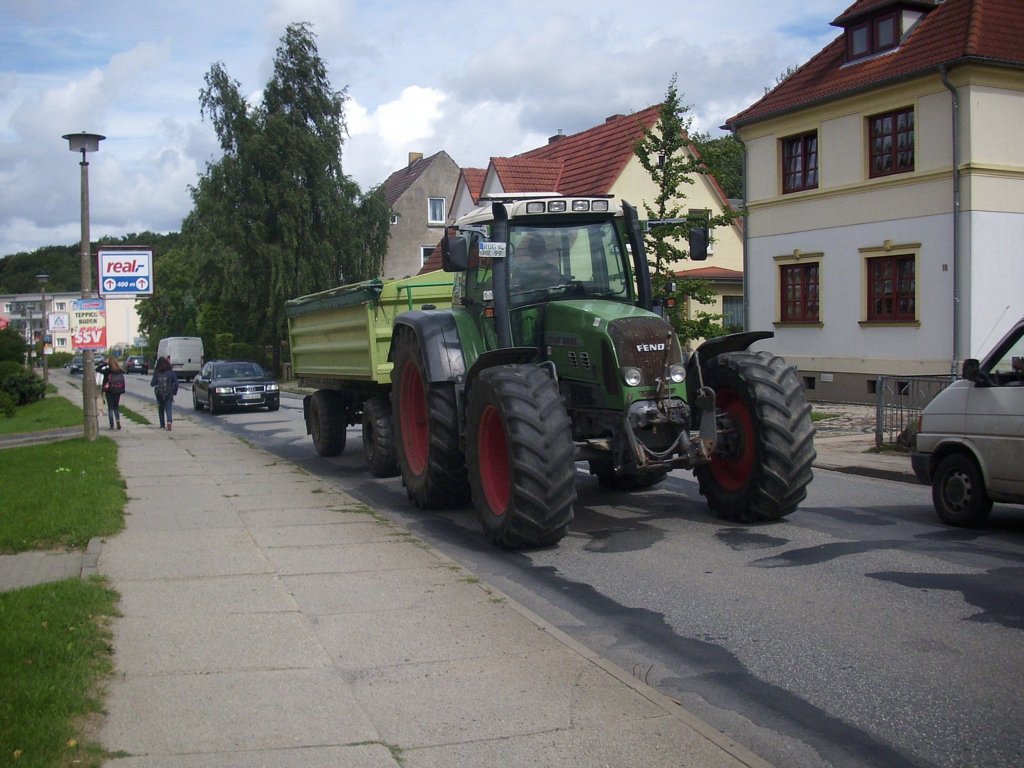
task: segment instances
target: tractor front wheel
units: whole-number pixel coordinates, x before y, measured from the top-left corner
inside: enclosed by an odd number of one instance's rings
[[[770,353],[745,351],[720,354],[705,363],[703,379],[716,393],[717,446],[710,462],[694,468],[700,491],[712,509],[725,518],[740,522],[760,522],[777,520],[793,512],[806,495],[806,488],[812,478],[812,463],[815,457],[811,411],[796,369]]]
[[[533,365],[507,365],[482,371],[469,393],[467,420],[467,455],[472,498],[481,520],[485,535],[495,545],[504,548],[538,547],[556,543],[566,534],[572,519],[576,493],[575,447],[571,437],[571,426],[563,400],[553,379],[544,369]]]

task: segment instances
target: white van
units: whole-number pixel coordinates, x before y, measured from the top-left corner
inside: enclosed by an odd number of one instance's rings
[[[939,517],[949,525],[972,527],[984,524],[994,501],[1024,504],[1024,317],[1011,330],[981,362],[974,359],[964,360],[961,378],[942,391],[922,412],[912,465],[919,482],[932,485],[933,504]]]
[[[204,352],[202,339],[198,337],[166,337],[159,341],[157,359],[170,356],[172,367],[179,379],[191,380],[198,374],[203,364]]]

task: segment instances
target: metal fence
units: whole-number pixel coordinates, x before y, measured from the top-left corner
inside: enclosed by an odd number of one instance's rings
[[[908,450],[913,448],[919,415],[925,406],[943,389],[956,379],[951,375],[935,375],[931,376],[879,376],[876,381],[876,416],[875,439],[876,447],[891,446]]]

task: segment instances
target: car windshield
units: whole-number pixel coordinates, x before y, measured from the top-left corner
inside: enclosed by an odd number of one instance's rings
[[[264,375],[261,367],[254,363],[227,363],[215,367],[214,372],[214,378],[258,378]]]

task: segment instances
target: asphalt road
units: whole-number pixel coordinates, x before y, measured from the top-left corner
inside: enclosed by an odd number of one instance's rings
[[[1019,693],[1024,661],[1024,510],[997,504],[987,529],[971,532],[947,528],[937,523],[926,487],[818,471],[803,508],[783,522],[767,525],[734,525],[709,515],[689,473],[676,472],[663,484],[643,492],[610,494],[581,474],[577,514],[570,534],[557,547],[524,553],[500,552],[485,544],[472,509],[425,513],[408,504],[399,479],[378,480],[365,471],[358,428],[350,428],[346,453],[330,460],[317,456],[301,422],[301,400],[285,394],[280,411],[211,415],[193,412],[187,385],[176,401],[196,419],[238,435],[333,482],[452,556],[484,579],[778,766],[1018,766],[1024,764],[1024,701]]]

